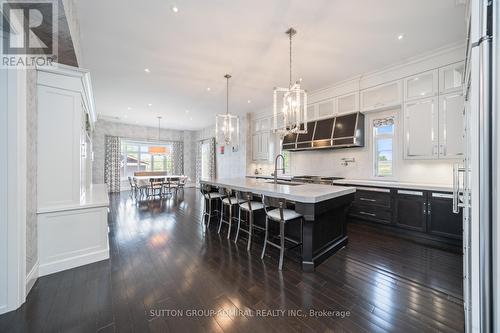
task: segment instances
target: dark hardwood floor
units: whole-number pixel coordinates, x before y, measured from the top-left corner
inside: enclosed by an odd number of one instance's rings
[[[40,278],[28,296],[27,301],[19,310],[0,316],[0,332],[300,332],[462,332],[464,323],[461,290],[461,256],[416,244],[378,232],[372,228],[357,224],[349,225],[349,245],[320,265],[314,273],[302,273],[299,264],[287,258],[282,272],[277,270],[278,252],[271,250],[263,261],[259,258],[263,240],[257,237],[249,254],[243,236],[238,244],[226,239],[225,228],[219,237],[214,222],[207,232],[201,220],[201,197],[196,189],[186,189],[184,194],[172,199],[137,204],[125,193],[112,196],[110,219],[110,260],[100,262]],[[311,317],[309,309],[331,313],[318,312]],[[302,316],[294,315],[293,310],[302,310]],[[281,315],[275,310],[291,310]],[[203,311],[196,316],[193,310]]]

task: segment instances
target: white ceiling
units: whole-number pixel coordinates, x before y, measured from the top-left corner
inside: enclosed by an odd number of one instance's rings
[[[288,41],[284,31],[291,25],[299,31],[294,40],[294,79],[303,78],[303,86],[311,91],[368,71],[374,70],[422,53],[465,39],[464,6],[458,0],[287,0],[256,0],[248,1],[226,0],[179,0],[175,2],[167,0],[86,0],[77,2],[83,59],[81,66],[89,69],[92,74],[97,111],[104,117],[116,117],[116,121],[157,126],[157,115],[163,115],[162,127],[176,129],[198,129],[214,124],[215,114],[225,112],[225,72],[233,75],[230,84],[230,112],[242,114],[272,105],[272,87],[288,85]],[[175,4],[180,9],[177,14],[170,9]],[[402,41],[397,38],[398,34],[404,34]],[[149,68],[151,73],[145,73],[144,68]]]

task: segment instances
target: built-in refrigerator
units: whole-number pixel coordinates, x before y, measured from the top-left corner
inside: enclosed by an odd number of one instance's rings
[[[466,61],[464,77],[465,113],[464,135],[466,144],[463,165],[454,165],[454,212],[463,209],[464,290],[465,332],[500,332],[497,313],[498,313],[498,254],[497,242],[498,238],[498,211],[500,203],[498,196],[499,181],[498,176],[499,125],[498,112],[498,101],[499,59],[497,34],[499,0],[470,0],[467,7],[468,38],[466,52]]]

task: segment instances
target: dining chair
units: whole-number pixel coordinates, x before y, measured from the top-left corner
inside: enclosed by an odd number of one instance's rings
[[[238,225],[236,234],[234,242],[237,242],[240,231],[242,231],[248,234],[247,249],[249,251],[251,247],[254,228],[265,230],[263,228],[254,224],[254,213],[264,208],[262,201],[254,201],[254,194],[250,192],[235,191],[236,195],[237,203],[239,207],[238,216]],[[242,211],[246,214],[247,218],[246,223],[248,227],[247,229],[241,227],[241,215]]]
[[[296,212],[295,210],[286,208],[287,206],[287,199],[271,197],[263,195],[262,198],[262,202],[266,213],[265,226],[265,235],[264,244],[261,256],[261,260],[264,258],[267,244],[275,247],[280,250],[279,266],[279,270],[282,270],[285,250],[285,240],[286,240],[294,244],[290,249],[302,245],[302,228],[304,219],[302,215]],[[300,229],[300,241],[285,237],[285,228],[292,220],[300,221],[301,224]],[[279,237],[280,243],[278,244],[269,240],[269,221],[273,221],[279,223]]]
[[[146,196],[149,184],[143,183],[145,182],[139,182],[134,176],[133,181],[133,182],[138,191],[136,197],[137,200],[137,195],[138,193],[139,198],[142,198],[145,194]]]
[[[147,196],[149,197],[160,196],[161,198],[163,191],[163,184],[165,180],[164,178],[150,178],[150,183],[149,192]]]
[[[136,182],[133,181],[131,176],[128,176],[128,179],[130,187],[130,194],[131,198],[133,195],[136,199],[137,197],[137,190],[138,190]]]

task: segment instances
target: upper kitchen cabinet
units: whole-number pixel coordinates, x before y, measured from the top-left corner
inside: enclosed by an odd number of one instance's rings
[[[438,70],[432,70],[409,77],[404,80],[404,91],[405,101],[409,101],[418,99],[423,98],[435,96],[438,94]]]
[[[274,144],[271,141],[271,122],[273,121],[272,117],[266,117],[253,120],[252,146],[252,158],[254,161],[263,160],[269,160],[269,154],[272,149],[270,146]]]
[[[361,105],[361,112],[364,112],[380,110],[400,105],[401,103],[401,81],[394,81],[361,91],[360,95]]]
[[[439,96],[439,158],[459,158],[463,155],[464,147],[464,139],[463,135],[464,131],[464,98],[462,92],[457,92]]]
[[[336,102],[337,115],[341,115],[351,113],[358,112],[359,110],[359,92],[357,91],[352,93],[351,93],[340,96],[336,99],[337,104]]]
[[[329,118],[333,117],[336,113],[336,105],[335,101],[332,99],[327,101],[319,102],[317,105],[317,117],[314,119],[320,119]]]
[[[460,91],[462,90],[463,82],[464,62],[457,63],[446,66],[439,69],[439,90],[441,94]]]
[[[435,97],[417,100],[405,104],[404,113],[404,157],[407,159],[438,159],[459,158],[463,153],[463,143],[464,120],[463,115],[464,101],[462,93],[452,93]]]
[[[422,99],[412,102],[406,103],[404,109],[404,155],[406,159],[431,159],[438,158],[438,131],[439,125],[438,100],[437,96],[432,98]]]

